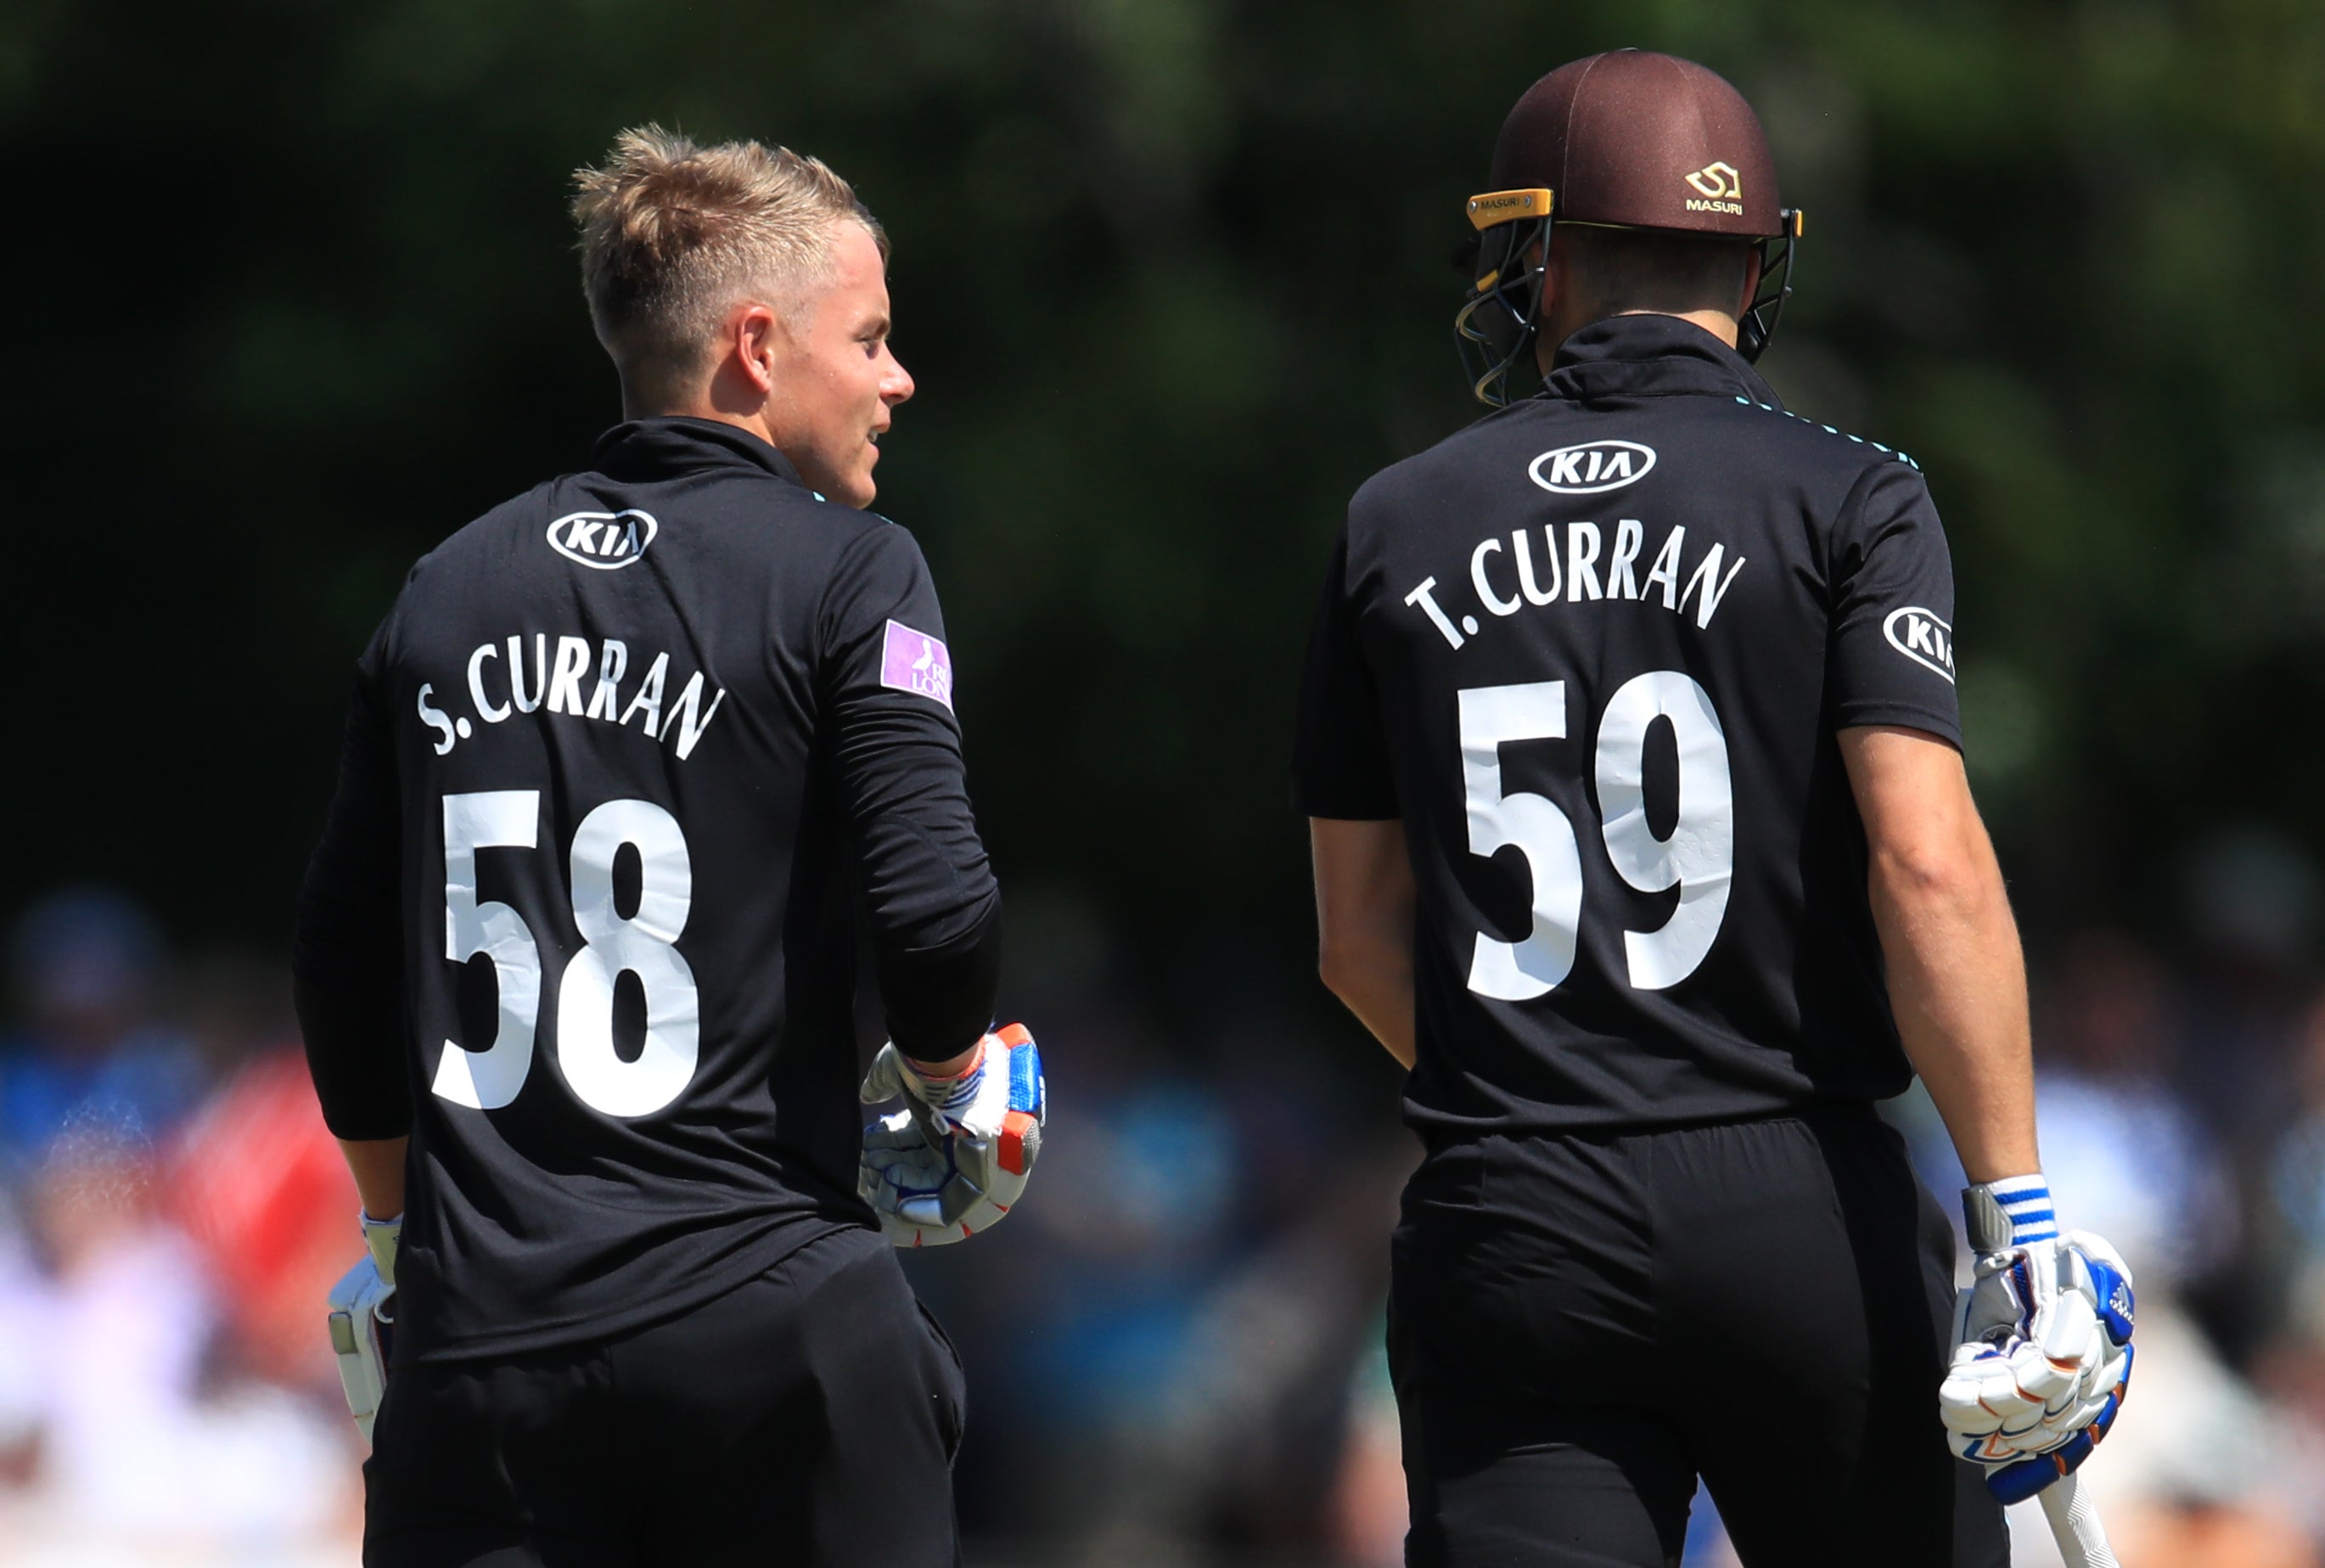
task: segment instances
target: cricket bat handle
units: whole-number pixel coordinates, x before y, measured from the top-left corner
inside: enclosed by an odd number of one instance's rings
[[[2094,1505],[2080,1490],[2079,1476],[2068,1474],[2037,1494],[2067,1568],[2120,1568]]]

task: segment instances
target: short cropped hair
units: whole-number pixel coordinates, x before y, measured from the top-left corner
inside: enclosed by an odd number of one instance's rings
[[[712,339],[736,302],[755,295],[783,311],[795,308],[830,268],[836,226],[850,220],[865,226],[886,260],[887,237],[848,183],[820,160],[752,141],[702,146],[682,135],[651,125],[622,132],[603,165],[576,171],[572,214],[579,227],[584,286],[597,335],[621,371],[625,388],[656,401],[678,396],[707,367]]]
[[[1593,226],[1569,222],[1556,227],[1579,296],[1594,320],[1634,310],[1679,313],[1705,309],[1734,312],[1739,305],[1752,240],[1661,230]]]

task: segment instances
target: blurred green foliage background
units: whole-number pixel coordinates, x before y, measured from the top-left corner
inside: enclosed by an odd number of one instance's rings
[[[822,155],[852,179],[894,237],[899,349],[922,387],[884,450],[881,506],[923,539],[946,598],[981,818],[1028,929],[1102,928],[1126,983],[1184,1022],[1226,989],[1311,1007],[1303,829],[1287,805],[1286,756],[1299,649],[1329,537],[1356,484],[1471,418],[1448,330],[1461,283],[1447,263],[1505,107],[1534,77],[1573,56],[1629,42],[1697,57],[1742,85],[1770,126],[1787,199],[1809,213],[1796,304],[1764,367],[1794,408],[1910,450],[1926,469],[1956,545],[1964,700],[1974,771],[2034,932],[2096,916],[2163,923],[2191,852],[2243,832],[2319,849],[2325,597],[2325,321],[2314,307],[2325,237],[2325,11],[2309,0],[1951,4],[1709,0],[411,0],[355,7],[302,0],[14,0],[0,11],[0,167],[5,170],[6,673],[16,843],[0,865],[7,906],[62,880],[98,876],[153,898],[179,932],[278,943],[329,785],[347,667],[414,556],[505,495],[584,462],[616,390],[586,324],[564,206],[567,176],[635,121],[780,142]]]

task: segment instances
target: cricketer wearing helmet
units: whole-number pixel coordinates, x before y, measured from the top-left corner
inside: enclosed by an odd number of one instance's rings
[[[929,569],[907,531],[870,512],[880,441],[914,385],[890,349],[885,237],[844,181],[820,162],[753,143],[702,146],[649,126],[578,178],[584,281],[596,329],[619,370],[625,418],[598,441],[586,470],[549,480],[458,530],[418,564],[358,663],[338,788],[301,900],[293,979],[318,1098],[357,1176],[368,1253],[332,1296],[329,1322],[352,1406],[366,1433],[366,1564],[783,1564],[943,1568],[959,1561],[950,1475],[964,1402],[959,1359],[903,1278],[891,1248],[954,1241],[996,1221],[1018,1197],[1038,1149],[1043,1091],[1037,1048],[1021,1025],[991,1030],[999,961],[999,895],[968,807],[949,652]],[[891,1037],[860,1081],[853,1024],[859,910]]]
[[[1475,391],[1496,412],[1361,487],[1332,556],[1307,657],[1295,752],[1296,794],[1311,824],[1323,979],[1410,1071],[1403,1109],[1426,1146],[1394,1236],[1390,1350],[1405,1443],[1413,1563],[1675,1563],[1700,1477],[1746,1565],[2004,1563],[2001,1507],[2077,1465],[2112,1422],[2130,1362],[2129,1279],[2103,1241],[2058,1230],[2037,1158],[2023,959],[1997,866],[1965,781],[1955,690],[1952,568],[1922,474],[1902,452],[1788,413],[1752,366],[1776,326],[1803,219],[1780,204],[1772,156],[1753,110],[1727,81],[1693,62],[1628,50],[1572,62],[1536,82],[1508,116],[1469,218],[1478,241],[1473,288],[1457,322]],[[1951,1232],[1873,1108],[1919,1072],[1961,1153],[1979,1283],[1956,1314]],[[1542,376],[1535,396],[1508,391],[1528,368]]]

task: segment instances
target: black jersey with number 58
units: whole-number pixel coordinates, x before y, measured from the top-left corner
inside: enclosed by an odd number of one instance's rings
[[[860,1134],[851,1002],[860,903],[898,1044],[931,1060],[966,1050],[991,1021],[998,897],[968,807],[943,622],[922,554],[903,528],[816,496],[773,447],[724,424],[674,417],[619,425],[599,443],[592,471],[551,481],[491,511],[421,561],[360,662],[338,791],[302,897],[294,969],[302,1024],[327,1119],[343,1138],[412,1137],[399,1284],[398,1359],[510,1353],[611,1334],[683,1311],[756,1275],[817,1234],[871,1221],[853,1191]]]
[[[1959,745],[1949,552],[1921,473],[1902,453],[1790,414],[1743,358],[1689,322],[1645,314],[1599,321],[1564,344],[1544,391],[1374,477],[1356,496],[1325,587],[1306,663],[1295,756],[1296,798],[1314,818],[1403,821],[1420,886],[1416,956],[1418,1062],[1406,1095],[1410,1120],[1447,1134],[1666,1126],[1898,1093],[1910,1079],[1890,1014],[1868,903],[1866,840],[1835,738],[1848,726],[1908,726]]]

